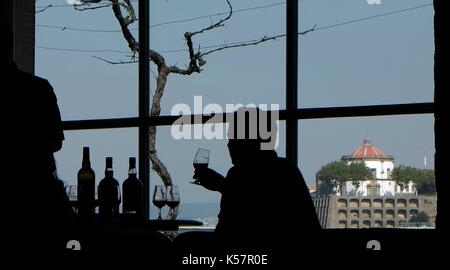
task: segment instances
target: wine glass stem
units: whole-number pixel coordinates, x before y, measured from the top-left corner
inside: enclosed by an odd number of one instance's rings
[[[157,208],[159,209],[158,219],[162,219],[161,216],[161,208]]]

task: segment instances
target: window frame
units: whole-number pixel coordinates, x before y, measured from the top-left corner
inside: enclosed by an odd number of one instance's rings
[[[297,164],[298,158],[298,120],[351,117],[398,115],[434,114],[438,125],[438,117],[435,106],[441,104],[437,102],[438,87],[435,87],[435,93],[434,102],[377,105],[347,106],[311,108],[298,108],[298,5],[298,1],[286,1],[286,109],[278,111],[280,120],[286,121],[286,156],[292,163]],[[67,131],[76,130],[108,129],[125,128],[138,128],[139,156],[139,177],[144,185],[145,218],[149,219],[150,195],[150,169],[149,146],[149,126],[166,126],[171,125],[181,116],[149,116],[149,110],[150,106],[149,81],[150,68],[148,59],[150,35],[149,30],[149,0],[139,0],[139,42],[143,52],[139,54],[139,117],[63,121],[63,129]],[[212,115],[197,115],[183,116],[193,119],[201,118],[203,123],[207,121],[221,123],[226,122],[227,114],[223,112],[222,117],[215,117],[211,119]],[[435,142],[438,140],[435,132]],[[438,227],[438,219],[435,226]],[[438,182],[438,175],[435,180]]]

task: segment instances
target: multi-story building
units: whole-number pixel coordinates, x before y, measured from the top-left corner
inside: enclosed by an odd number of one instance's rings
[[[339,196],[335,195],[324,195],[318,196],[313,199],[318,217],[321,224],[322,228],[395,228],[404,227],[410,219],[412,217],[423,211],[430,217],[430,225],[434,228],[436,212],[436,195],[424,195],[406,194],[391,196]]]
[[[356,185],[350,180],[345,182],[341,191],[336,191],[332,194],[324,194],[317,190],[318,195],[314,196],[314,202],[319,219],[323,228],[360,228],[383,227],[403,227],[412,217],[423,211],[429,216],[433,227],[436,214],[436,195],[418,195],[412,181],[408,185],[402,186],[398,185],[392,177],[392,172],[394,168],[394,156],[384,154],[381,150],[373,146],[370,139],[366,138],[363,142],[363,146],[353,151],[351,155],[346,155],[341,158],[349,164],[356,162],[364,162],[366,166],[372,170],[373,174],[372,179],[362,180]],[[317,187],[321,187],[321,180],[317,179]]]

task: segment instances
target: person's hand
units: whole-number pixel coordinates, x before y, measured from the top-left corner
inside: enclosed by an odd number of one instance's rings
[[[197,180],[197,183],[209,190],[222,192],[220,191],[222,191],[225,178],[220,174],[213,170],[209,168],[199,168],[195,169],[193,178]]]

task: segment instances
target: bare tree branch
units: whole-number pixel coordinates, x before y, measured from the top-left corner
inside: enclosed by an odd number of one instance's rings
[[[131,16],[131,15],[124,18],[122,12],[120,8],[120,5],[118,0],[108,0],[111,1],[112,5],[113,12],[121,27],[122,33],[125,39],[128,43],[129,48],[134,52],[138,52],[139,50],[139,45],[138,43],[128,28],[128,24],[129,26],[135,19],[135,17]],[[129,9],[133,10],[132,8]]]
[[[227,49],[257,45],[268,41],[275,40],[282,37],[286,37],[286,34],[280,34],[282,35],[270,36],[271,37],[264,36],[263,38],[242,42],[233,43],[229,45],[225,44],[222,46],[214,46],[218,48],[202,53],[198,53],[193,57],[198,61],[200,66],[203,66],[206,62],[201,58],[215,52],[220,51]],[[179,68],[176,66],[169,66],[167,70],[171,73],[174,73],[182,75],[190,75],[196,71],[188,68],[184,69]],[[95,57],[108,63],[113,64],[120,64],[135,63],[139,61],[122,61],[116,62],[103,59],[104,58]],[[151,55],[155,55],[152,61],[156,63],[156,57],[161,60],[158,61],[163,61],[164,58],[158,53],[152,50],[151,51]],[[298,35],[305,35],[316,30],[316,24],[313,27],[307,30],[298,33]],[[202,69],[199,69],[198,72],[202,72]],[[200,52],[200,46],[198,50]]]
[[[219,27],[224,26],[224,22],[225,22],[230,19],[233,13],[233,9],[229,1],[230,0],[226,0],[230,10],[227,17],[210,26],[198,31],[190,33],[188,31],[185,35],[185,38],[187,34],[188,35],[191,37],[195,35],[203,33],[203,32],[211,30]]]
[[[249,42],[245,42],[240,44],[230,45],[225,45],[222,47],[217,48],[200,54],[200,57],[203,57],[215,52],[220,51],[227,49],[233,48],[250,46],[255,45],[272,40],[276,40],[276,39],[284,36],[286,35],[277,35],[279,36],[275,36],[269,37],[265,36],[262,38],[261,39]]]
[[[127,4],[122,6],[127,10],[127,11],[129,15],[125,19],[127,23],[127,25],[131,24],[137,20],[137,19],[133,6],[130,1],[131,0],[125,0],[123,1]]]
[[[49,5],[37,11],[35,11],[35,14],[43,12],[49,8],[53,7],[52,6],[50,3]]]
[[[97,9],[104,8],[112,6],[112,4],[107,4],[95,6],[91,6],[91,4],[87,3],[85,4],[74,4],[73,6],[75,10],[80,11],[94,10]],[[83,7],[84,8],[79,8],[79,7]],[[88,7],[85,7],[86,6]]]
[[[171,72],[184,75],[189,75],[195,72],[201,72],[199,65],[201,66],[205,64],[205,61],[201,57],[200,52],[194,54],[194,49],[192,39],[192,37],[198,34],[223,26],[225,21],[229,20],[231,18],[233,11],[230,1],[226,0],[230,10],[228,16],[214,24],[210,26],[195,32],[185,32],[184,36],[186,40],[188,48],[190,60],[188,68],[184,70],[174,66],[170,68]]]
[[[223,50],[233,48],[250,46],[255,45],[272,40],[276,40],[279,38],[284,37],[287,35],[285,34],[281,34],[283,35],[278,35],[269,37],[265,36],[262,38],[258,40],[251,41],[245,42],[239,44],[227,45],[202,53],[201,53],[197,56],[201,58],[212,53]],[[302,32],[299,32],[298,35],[306,35],[307,33],[315,31],[316,26],[315,24],[312,28]]]
[[[96,56],[92,56],[92,57],[104,62],[108,63],[109,64],[117,65],[122,64],[128,64],[137,63],[140,61],[136,60],[124,61],[121,60],[117,61],[113,61],[105,59],[101,57]]]

